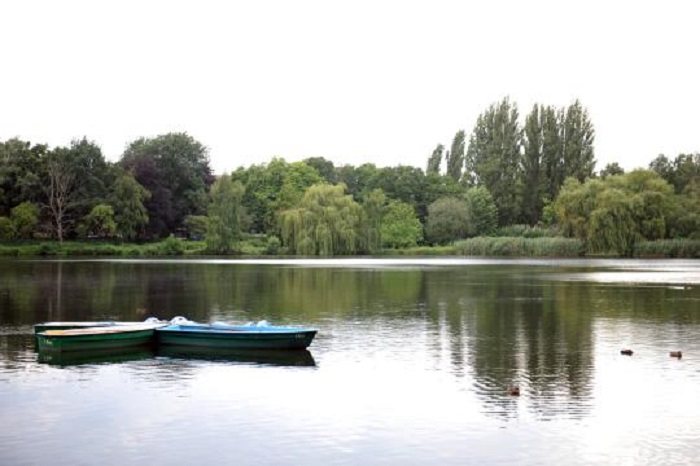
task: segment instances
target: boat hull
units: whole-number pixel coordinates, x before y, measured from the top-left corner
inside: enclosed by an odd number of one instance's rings
[[[36,335],[39,351],[69,352],[74,351],[89,351],[144,346],[153,344],[155,340],[154,328],[135,328],[131,329],[124,326],[118,330],[110,328],[108,333],[104,331],[108,329],[96,328],[68,330],[53,330],[42,332]]]
[[[172,345],[217,348],[242,349],[307,349],[318,331],[311,329],[294,329],[286,328],[282,330],[269,329],[265,330],[256,329],[246,330],[228,330],[202,326],[204,328],[173,326],[156,329],[156,339],[159,345]]]

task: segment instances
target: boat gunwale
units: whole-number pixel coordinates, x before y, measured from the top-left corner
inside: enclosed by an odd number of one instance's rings
[[[131,327],[124,325],[104,327],[92,327],[72,329],[62,330],[57,329],[53,330],[48,330],[37,333],[37,337],[41,337],[50,339],[55,338],[63,339],[66,338],[104,337],[143,332],[152,332],[159,328],[157,324],[145,324],[147,325],[131,326]]]
[[[205,335],[213,334],[230,335],[247,335],[251,334],[266,335],[292,335],[301,333],[306,334],[312,334],[315,336],[319,329],[308,328],[280,327],[247,327],[243,326],[232,328],[221,327],[205,325],[200,326],[194,325],[169,325],[163,327],[157,328],[155,332],[178,333],[195,333]]]

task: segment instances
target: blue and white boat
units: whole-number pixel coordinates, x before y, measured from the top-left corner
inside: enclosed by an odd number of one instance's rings
[[[176,317],[170,321],[170,325],[156,329],[156,337],[158,345],[168,345],[191,346],[215,348],[258,349],[272,349],[276,350],[287,349],[306,349],[311,343],[318,329],[300,327],[282,326],[273,326],[264,321],[242,325],[232,325],[220,322],[209,324],[201,324],[190,321],[182,317]]]

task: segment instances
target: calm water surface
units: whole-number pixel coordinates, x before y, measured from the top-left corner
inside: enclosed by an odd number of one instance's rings
[[[700,261],[574,261],[435,259],[286,261],[166,260],[0,261],[0,465],[162,464],[315,465],[614,464],[697,464],[700,448]],[[266,319],[272,323],[314,326],[321,330],[307,353],[193,353],[174,348],[52,358],[35,353],[32,324],[52,320],[141,320],[151,316],[170,318],[179,315],[203,322],[218,320],[245,322]],[[514,383],[521,387],[521,397],[508,396],[505,389]],[[683,359],[669,358],[670,350],[683,350]],[[633,357],[619,355],[622,347],[635,350]]]

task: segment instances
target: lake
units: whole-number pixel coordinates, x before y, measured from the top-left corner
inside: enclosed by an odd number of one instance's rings
[[[700,454],[700,260],[515,260],[447,258],[415,259],[243,260],[0,260],[0,465],[89,465],[158,464],[315,465],[614,464],[693,464]],[[41,321],[140,320],[153,316],[168,319],[181,315],[196,321],[257,322],[318,327],[319,333],[307,352],[238,354],[180,351],[176,348],[51,357],[35,352],[32,326]],[[508,394],[510,385],[520,386],[520,397]],[[675,349],[684,352],[681,360],[668,355]],[[623,348],[635,350],[631,357],[620,354]]]

